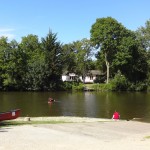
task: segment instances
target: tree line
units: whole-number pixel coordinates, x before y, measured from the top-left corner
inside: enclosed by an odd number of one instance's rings
[[[17,42],[16,40],[8,41],[7,37],[0,37],[0,90],[20,90],[24,91],[63,90],[67,90],[66,83],[63,83],[61,79],[62,73],[66,71],[75,73],[82,76],[84,80],[88,70],[100,70],[104,73],[103,77],[96,80],[97,83],[111,84],[113,88],[111,89],[120,90],[147,90],[149,86],[150,82],[149,74],[150,68],[150,20],[146,21],[145,26],[137,29],[137,31],[131,31],[125,27],[115,19],[111,17],[105,18],[98,18],[95,23],[91,26],[90,33],[90,39],[85,38],[68,44],[61,43],[57,38],[57,34],[49,31],[46,37],[39,39],[37,35],[30,34],[21,38],[21,42]],[[93,59],[94,55],[96,59]]]

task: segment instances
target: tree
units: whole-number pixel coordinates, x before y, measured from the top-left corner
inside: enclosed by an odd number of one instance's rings
[[[142,43],[144,49],[145,47],[145,50],[149,52],[150,50],[150,20],[147,20],[145,24],[145,27],[143,27],[143,26],[139,28],[136,32],[136,33],[138,40],[140,40]]]
[[[13,46],[12,51],[11,49],[12,53],[12,54],[10,58],[10,62],[7,64],[10,64],[10,70],[11,76],[13,83],[13,90],[26,90],[26,86],[25,82],[27,70],[27,56],[25,52],[20,48],[19,49],[19,44],[18,47]]]
[[[145,50],[146,52],[147,50],[148,59],[149,69],[150,71],[150,58],[149,60],[150,56],[150,20],[147,20],[145,24],[145,26],[142,26],[139,28],[138,29],[136,32],[137,39],[141,42],[142,46]]]
[[[63,72],[67,71],[68,72],[76,72],[76,64],[77,66],[76,61],[76,53],[74,48],[73,43],[69,43],[71,44],[66,44],[62,46],[63,54],[63,61],[64,59],[63,68]]]
[[[86,39],[82,39],[81,41],[76,41],[70,44],[69,43],[69,47],[67,47],[68,54],[67,56],[67,60],[71,59],[71,62],[67,61],[68,63],[68,71],[76,72],[75,73],[82,76],[83,78],[83,83],[85,79],[85,75],[86,76],[88,70],[92,68],[92,62],[91,64],[93,52],[93,48],[91,44],[90,40]]]
[[[7,86],[9,81],[11,80],[7,70],[8,70],[8,65],[10,54],[10,46],[7,40],[9,40],[5,37],[1,37],[0,40],[0,88],[4,88],[4,84],[5,85]]]
[[[44,38],[42,38],[42,49],[44,53],[45,57],[45,69],[44,73],[45,75],[44,84],[46,89],[58,88],[58,87],[60,83],[62,73],[63,57],[62,58],[63,54],[61,42],[57,41],[57,34],[55,34],[50,31],[49,31],[48,35]]]
[[[120,65],[122,63],[125,64],[131,56],[130,50],[132,50],[132,48],[131,46],[129,51],[128,47],[123,47],[122,45],[124,40],[130,39],[131,41],[135,40],[135,34],[129,30],[126,29],[122,24],[117,22],[118,21],[110,17],[106,17],[108,18],[103,18],[97,19],[95,23],[92,26],[91,31],[90,29],[91,37],[91,41],[92,41],[94,46],[97,46],[97,48],[100,48],[99,54],[97,56],[102,60],[100,61],[105,62],[107,73],[107,78],[106,83],[110,82],[109,81],[110,73],[110,68],[112,71],[119,61]],[[120,62],[119,58],[120,60],[121,58],[121,63]],[[118,71],[118,70],[119,69],[115,70]],[[114,74],[112,73],[111,73],[112,75]]]
[[[27,36],[22,38],[22,40],[19,46],[21,50],[25,53],[26,57],[26,63],[27,61],[26,67],[26,71],[24,79],[24,83],[26,87],[27,90],[41,90],[43,85],[43,69],[45,64],[44,63],[44,52],[42,52],[40,42],[39,44],[38,36],[30,34],[30,35]]]
[[[74,49],[76,54],[76,72],[77,74],[82,76],[83,78],[83,83],[85,79],[85,77],[86,76],[88,69],[89,71],[88,64],[90,62],[92,54],[92,47],[90,42],[91,41],[87,39],[83,39],[80,41],[73,42]]]
[[[137,82],[142,81],[146,79],[147,69],[148,69],[147,58],[146,51],[141,47],[141,43],[135,38],[131,37],[124,37],[121,42],[117,53],[113,61],[112,66],[114,70],[114,72],[117,72],[119,69],[123,75],[124,74],[127,77],[129,81],[136,83]]]
[[[148,81],[150,77],[149,76],[150,72],[149,74],[150,70],[150,58],[149,60],[150,56],[150,20],[147,20],[145,24],[146,25],[139,28],[138,29],[136,32],[137,38],[140,42],[142,46],[141,47],[147,52],[146,57],[147,55],[148,70],[148,74],[147,72],[148,76]],[[145,71],[146,73],[146,70]]]
[[[14,40],[9,43],[7,40],[7,38],[2,37],[0,41],[1,45],[0,47],[1,59],[0,65],[1,75],[1,88],[5,90],[21,90],[24,84],[23,85],[23,80],[25,72],[26,72],[25,68],[26,64],[25,65],[26,58],[24,54],[18,47],[18,43]]]

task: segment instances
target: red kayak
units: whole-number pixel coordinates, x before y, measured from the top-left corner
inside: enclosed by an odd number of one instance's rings
[[[18,118],[20,115],[21,110],[19,109],[15,109],[17,110],[13,110],[5,112],[1,112],[0,115],[0,121],[6,120],[10,120]]]

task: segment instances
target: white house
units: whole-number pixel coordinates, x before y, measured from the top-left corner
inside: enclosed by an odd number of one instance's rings
[[[81,81],[85,83],[94,83],[94,81],[97,77],[101,75],[101,72],[98,70],[90,70],[87,72],[87,76],[86,74],[84,81],[83,81],[83,77],[81,76],[75,75],[77,74],[73,73],[64,72],[62,76],[62,81],[69,81],[67,82],[72,81],[77,81],[79,78],[80,80]]]
[[[68,73],[67,71],[63,73],[62,77],[62,81],[76,81],[78,77],[75,73]]]

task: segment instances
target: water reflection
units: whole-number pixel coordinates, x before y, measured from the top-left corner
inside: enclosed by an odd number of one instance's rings
[[[120,112],[122,120],[123,119],[142,118],[142,120],[150,122],[150,93],[134,92],[1,92],[0,95],[0,111],[6,111],[12,109],[20,108],[22,111],[21,116],[35,116],[33,117],[40,116],[73,116],[90,117],[111,118],[114,111],[116,110]],[[48,104],[47,99],[48,101],[48,97],[52,97],[57,101],[53,103],[52,104]]]

